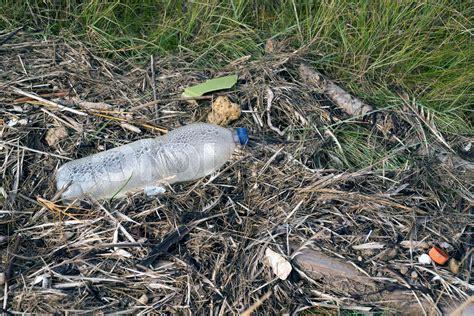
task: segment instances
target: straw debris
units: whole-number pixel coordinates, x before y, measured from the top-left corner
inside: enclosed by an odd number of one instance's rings
[[[0,47],[0,119],[0,172],[2,176],[0,202],[0,274],[4,279],[3,309],[12,313],[91,313],[236,314],[253,312],[267,314],[351,310],[368,312],[381,309],[408,315],[413,305],[429,314],[437,314],[445,307],[454,307],[472,295],[472,224],[473,190],[472,157],[456,149],[471,141],[467,135],[449,136],[438,131],[431,114],[423,113],[408,100],[400,99],[398,105],[373,117],[370,106],[360,105],[355,98],[348,99],[355,109],[341,113],[339,102],[330,92],[342,89],[313,86],[300,72],[300,64],[312,57],[299,52],[275,52],[258,61],[243,59],[226,67],[226,74],[195,68],[186,54],[153,60],[153,69],[161,70],[150,83],[149,59],[116,64],[102,59],[80,42],[57,40],[39,41],[21,31]],[[143,138],[157,136],[185,124],[206,120],[214,96],[204,96],[191,103],[181,97],[183,88],[206,79],[238,73],[240,82],[233,90],[218,93],[240,103],[242,116],[229,127],[244,126],[250,129],[251,141],[220,172],[200,180],[173,185],[157,198],[139,194],[104,202],[84,201],[71,205],[60,200],[53,181],[56,168],[66,162]],[[430,247],[445,242],[453,247],[445,250],[459,263],[459,271],[446,266],[420,265],[416,259]],[[294,268],[285,280],[278,279],[266,262],[266,249],[273,249]],[[360,142],[348,142],[341,130],[350,133],[357,131]],[[347,121],[347,115],[364,115],[363,120]],[[26,124],[7,124],[14,119]],[[78,100],[94,103],[93,108]]]

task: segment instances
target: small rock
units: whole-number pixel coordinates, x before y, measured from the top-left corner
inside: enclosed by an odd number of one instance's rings
[[[432,260],[430,256],[427,254],[423,254],[418,257],[418,262],[423,265],[431,264]]]
[[[412,279],[414,280],[418,278],[418,273],[416,271],[412,271],[411,276]]]
[[[147,295],[148,294],[143,294],[138,300],[138,302],[142,305],[146,305],[148,303],[149,299]]]
[[[61,126],[61,127],[52,128],[47,130],[46,137],[46,141],[50,147],[54,146],[61,140],[67,137],[68,135],[67,131],[65,127]]]
[[[231,122],[237,120],[241,114],[241,110],[239,105],[231,102],[229,98],[225,96],[219,96],[212,104],[212,110],[209,114],[207,118],[208,122],[211,123],[223,126],[225,126]]]
[[[451,258],[448,265],[450,270],[453,274],[458,274],[460,271],[460,265],[458,261],[456,259],[452,258]]]
[[[405,266],[404,265],[400,267],[400,273],[404,275],[407,274],[409,269]]]

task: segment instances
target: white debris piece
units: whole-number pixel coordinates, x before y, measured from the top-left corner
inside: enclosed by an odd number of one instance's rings
[[[421,264],[426,265],[431,264],[432,260],[430,256],[427,254],[423,254],[419,256],[418,261]]]
[[[282,280],[286,280],[292,270],[292,267],[290,263],[281,255],[275,252],[269,248],[267,248],[265,252],[266,258],[272,269],[275,274]]]
[[[166,191],[167,190],[163,187],[159,186],[148,186],[144,188],[144,193],[148,196],[153,196],[165,193]]]

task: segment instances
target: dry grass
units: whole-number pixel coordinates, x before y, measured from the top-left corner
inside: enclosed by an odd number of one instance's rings
[[[0,116],[2,193],[1,200],[1,263],[7,278],[4,308],[11,312],[151,312],[224,315],[241,313],[262,298],[266,298],[256,311],[266,314],[298,311],[318,306],[339,309],[345,306],[380,305],[355,294],[349,289],[309,280],[295,271],[287,281],[279,281],[264,263],[264,250],[268,247],[291,258],[291,244],[304,244],[320,250],[330,256],[350,261],[385,289],[413,291],[419,298],[444,306],[471,294],[472,226],[472,172],[449,159],[456,156],[441,140],[429,116],[409,100],[397,99],[406,109],[381,116],[391,129],[385,131],[359,118],[347,117],[322,94],[300,77],[298,67],[309,56],[305,52],[268,54],[258,61],[237,60],[219,72],[194,69],[185,55],[156,60],[154,82],[150,71],[129,63],[113,64],[97,57],[80,43],[57,41],[30,41],[28,36],[20,34],[0,48]],[[184,87],[211,77],[238,72],[239,81],[234,90],[224,93],[243,107],[243,115],[236,125],[249,127],[253,140],[219,173],[196,182],[175,185],[159,198],[149,198],[140,194],[99,204],[85,201],[78,207],[55,201],[54,172],[64,162],[138,139],[152,136],[188,123],[206,120],[211,100],[183,101],[179,97]],[[462,262],[462,271],[454,275],[447,267],[418,265],[417,256],[427,250],[401,247],[410,239],[431,244],[450,243],[449,254]],[[38,94],[65,92],[82,100],[112,105],[112,109],[97,111],[80,109],[68,96],[47,99],[88,115],[56,110],[38,101],[14,102],[23,96],[12,92],[14,88]],[[65,126],[69,135],[50,147],[45,140],[46,131],[59,126]],[[446,139],[446,144],[457,152],[473,140],[461,135]],[[345,143],[338,135],[343,127],[359,133],[360,143]],[[358,165],[358,157],[363,157],[366,149],[377,152]],[[465,162],[472,161],[472,150],[459,153]],[[362,246],[370,242],[380,244],[383,250],[375,250]],[[120,122],[125,122],[139,128],[141,133],[132,132]],[[156,254],[156,260],[143,261],[151,254]],[[274,98],[268,103],[269,88]],[[152,103],[154,88],[158,99]]]

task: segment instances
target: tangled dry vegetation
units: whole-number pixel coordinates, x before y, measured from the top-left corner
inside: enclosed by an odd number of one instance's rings
[[[344,308],[366,311],[376,308],[407,313],[412,312],[434,314],[454,307],[471,296],[472,228],[472,150],[458,151],[473,141],[462,137],[445,139],[429,118],[406,98],[399,98],[404,107],[363,117],[365,111],[349,111],[336,107],[331,92],[336,88],[323,82],[312,69],[301,66],[308,57],[304,52],[284,53],[273,52],[260,61],[238,60],[218,72],[193,69],[185,56],[154,60],[154,70],[129,63],[117,65],[100,58],[78,42],[36,41],[22,33],[0,47],[1,189],[0,239],[4,312],[80,313],[91,312],[169,313],[222,315],[254,312],[262,314],[307,312],[332,314]],[[68,205],[55,198],[54,172],[61,163],[143,138],[152,137],[188,123],[207,120],[213,95],[190,102],[179,97],[184,87],[206,79],[235,72],[240,78],[234,90],[221,93],[242,106],[242,117],[232,125],[249,127],[252,140],[224,169],[197,182],[174,185],[160,198],[137,195],[101,203],[84,201],[79,205]],[[384,160],[405,157],[397,168],[385,168],[382,160],[359,169],[350,168],[340,157],[341,145],[334,131],[339,124],[357,124],[368,130],[367,144],[387,154]],[[458,265],[458,271],[448,266],[420,265],[417,258],[432,245],[442,245]],[[280,280],[265,260],[269,248],[290,263],[293,270],[286,280]]]

